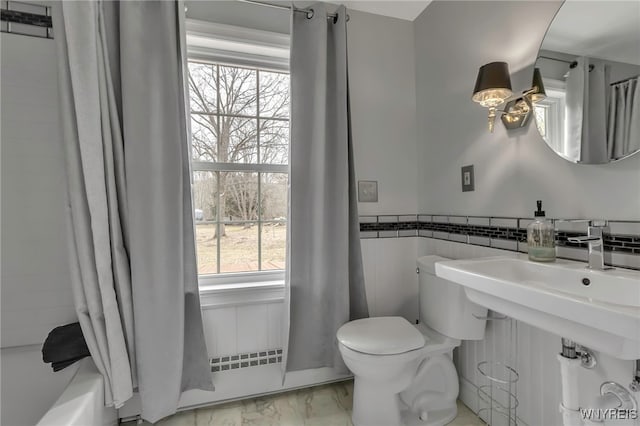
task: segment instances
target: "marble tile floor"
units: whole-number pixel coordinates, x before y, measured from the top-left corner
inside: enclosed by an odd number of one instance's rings
[[[352,426],[351,417],[353,381],[336,383],[309,388],[258,398],[245,400],[180,412],[157,423],[156,426]],[[470,410],[458,400],[458,416],[449,426],[486,426],[483,422]],[[120,424],[124,426],[137,426],[137,422],[133,421]]]

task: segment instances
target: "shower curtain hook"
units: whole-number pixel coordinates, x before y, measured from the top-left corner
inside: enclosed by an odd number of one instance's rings
[[[308,10],[306,15],[307,19],[312,19],[314,15],[314,8],[313,10],[312,8]]]

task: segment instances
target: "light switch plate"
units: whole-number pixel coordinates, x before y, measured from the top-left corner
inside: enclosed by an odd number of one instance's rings
[[[358,202],[378,202],[378,188],[377,181],[358,181]]]
[[[461,167],[461,174],[462,192],[474,191],[474,167],[475,166],[471,165]]]

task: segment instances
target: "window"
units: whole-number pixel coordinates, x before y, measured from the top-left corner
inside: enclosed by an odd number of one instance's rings
[[[539,103],[535,105],[534,110],[536,122],[537,127],[540,134],[543,138],[548,144],[547,128],[547,124],[549,120],[549,109],[548,105],[543,105]]]
[[[566,91],[564,82],[550,79],[544,79],[546,91],[546,98],[535,104],[534,110],[537,127],[541,135],[547,144],[555,151],[561,153],[566,156],[569,155],[565,142],[565,135],[566,131],[565,126]]]
[[[198,270],[200,275],[277,270],[284,270],[286,246],[289,131],[289,75],[285,72],[254,67],[236,66],[202,60],[191,60],[189,64],[189,85],[191,128],[191,152],[193,179],[192,190],[195,211]]]

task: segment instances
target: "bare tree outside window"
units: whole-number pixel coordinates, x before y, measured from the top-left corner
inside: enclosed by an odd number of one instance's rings
[[[287,170],[289,142],[289,75],[284,73],[207,63],[189,62],[189,85],[191,120],[191,149],[193,172],[193,193],[196,221],[199,274],[277,269],[283,269],[286,237],[287,187]]]

